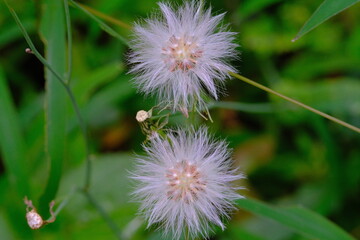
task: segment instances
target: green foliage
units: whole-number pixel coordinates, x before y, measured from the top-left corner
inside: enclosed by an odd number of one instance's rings
[[[62,85],[49,69],[45,69],[46,88],[45,105],[46,129],[46,135],[45,150],[49,160],[49,164],[50,168],[48,181],[44,193],[41,197],[39,202],[41,215],[45,215],[48,211],[48,204],[55,198],[59,187],[65,154],[66,136],[66,125],[67,121],[66,108],[67,95]],[[62,1],[43,1],[43,11],[41,19],[40,34],[44,43],[45,49],[45,57],[50,65],[61,75],[65,75],[66,71],[66,40],[65,33],[66,31],[64,17],[64,7]]]
[[[0,67],[0,94],[1,98],[0,105],[1,113],[2,117],[0,119],[0,145],[8,180],[16,189],[18,196],[22,196],[30,194],[30,189],[28,184],[29,174],[28,169],[23,167],[23,166],[27,164],[26,149],[25,141],[22,135],[22,130],[17,115],[3,70]]]
[[[328,19],[333,16],[344,10],[354,4],[360,1],[358,0],[324,0],[324,1],[313,14],[300,30],[297,35],[294,39],[294,41],[298,39],[310,31],[315,28]]]
[[[214,234],[216,239],[282,240],[329,239],[353,239],[350,235],[359,238],[360,154],[360,140],[357,134],[332,123],[276,97],[272,97],[258,89],[234,79],[227,82],[226,93],[219,101],[210,105],[214,123],[205,122],[199,117],[198,122],[206,124],[218,135],[227,139],[234,150],[234,164],[249,177],[239,184],[247,187],[240,192],[249,198],[238,202],[241,209],[232,218],[224,232],[217,230]],[[85,146],[74,110],[62,85],[44,66],[31,54],[25,54],[24,49],[28,47],[12,16],[1,4],[0,13],[0,185],[0,236],[5,239],[116,239],[114,234],[94,206],[77,189],[83,185],[85,174]],[[242,74],[275,90],[355,125],[360,126],[359,70],[360,32],[357,27],[359,6],[355,5],[329,20],[325,20],[350,6],[356,1],[325,1],[312,16],[312,12],[320,3],[309,0],[299,2],[274,0],[220,1],[205,2],[216,12],[228,11],[225,20],[238,35],[242,60],[234,63]],[[127,46],[130,31],[94,15],[73,1],[69,1],[73,39],[72,77],[70,85],[89,129],[91,160],[93,164],[90,194],[121,231],[122,239],[159,239],[161,234],[153,229],[145,230],[146,224],[136,215],[138,204],[133,202],[130,195],[132,184],[128,177],[133,164],[134,152],[141,155],[140,144],[145,140],[134,118],[137,110],[147,110],[155,104],[151,98],[145,98],[136,92],[129,75],[126,57],[130,50]],[[68,56],[63,1],[10,1],[35,45],[54,69],[66,80]],[[157,7],[155,0],[126,1],[94,1],[87,1],[86,5],[111,17],[131,25],[134,21],[146,16]],[[47,218],[49,201],[56,199],[56,207],[65,202],[55,222],[37,231],[31,231],[24,220],[25,208],[21,201],[26,194]],[[294,43],[290,41],[300,27],[308,19],[299,36],[314,29],[305,39]],[[187,119],[177,114],[169,119],[171,124],[182,124]],[[263,201],[252,200],[251,195]],[[44,199],[37,203],[42,193]],[[283,207],[298,205],[305,207]]]
[[[242,199],[238,201],[239,207],[260,216],[265,217],[278,222],[293,229],[293,230],[302,234],[312,239],[327,240],[350,240],[354,239],[341,229],[335,225],[330,222],[326,220],[321,216],[313,212],[301,207],[289,207],[277,208],[273,206],[270,206],[255,200],[249,199]]]

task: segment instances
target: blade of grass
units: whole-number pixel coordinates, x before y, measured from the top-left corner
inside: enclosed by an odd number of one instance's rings
[[[238,79],[258,88],[267,92],[275,95],[283,99],[310,111],[325,118],[345,127],[354,131],[358,133],[360,133],[360,128],[357,127],[347,123],[334,117],[320,111],[311,107],[291,98],[277,92],[273,90],[254,81],[235,73],[231,72],[229,72],[230,75]]]
[[[324,194],[321,205],[323,207],[327,207],[330,209],[336,209],[344,197],[344,180],[343,176],[345,175],[344,170],[341,159],[342,159],[339,147],[338,148],[339,144],[336,144],[336,137],[332,136],[323,119],[317,116],[314,116],[311,122],[314,127],[314,132],[316,132],[320,138],[325,147],[325,158],[328,166],[327,168],[328,170],[326,184],[327,185],[326,190],[327,194]],[[327,200],[331,198],[331,201]]]
[[[101,20],[86,9],[81,6],[77,3],[72,0],[69,0],[70,3],[78,9],[82,11],[86,14],[91,18],[96,21],[103,30],[112,36],[118,39],[122,42],[127,46],[129,46],[129,42],[123,37],[106,24]]]
[[[1,114],[0,121],[0,147],[3,158],[7,176],[8,176],[9,182],[13,184],[20,198],[22,198],[26,195],[30,196],[29,181],[29,175],[27,165],[28,165],[25,151],[26,147],[25,141],[22,135],[18,117],[11,96],[2,68],[0,66],[0,94],[1,98],[0,103],[0,110]]]
[[[312,239],[325,240],[356,240],[348,234],[343,230],[333,223],[329,221],[320,215],[302,207],[274,207],[256,200],[252,199],[241,199],[236,202],[239,207],[256,215],[270,219],[290,228],[302,235],[303,235]]]
[[[72,71],[72,37],[71,24],[71,20],[70,16],[68,0],[67,0],[62,1],[64,2],[65,15],[67,35],[67,50],[68,48],[67,55],[67,66],[66,83],[69,84],[71,79]]]
[[[61,83],[56,78],[56,76],[46,68],[45,72],[46,88],[45,105],[46,139],[45,147],[50,166],[50,170],[46,187],[44,192],[40,199],[39,210],[44,217],[48,212],[48,205],[56,196],[60,183],[61,178],[63,161],[65,157],[66,129],[66,101],[67,97],[66,92]],[[63,3],[59,1],[47,0],[42,1],[43,11],[41,19],[40,34],[45,46],[45,58],[55,71],[65,77],[66,71],[66,36],[64,9]]]
[[[300,30],[296,36],[292,41],[293,42],[297,40],[304,35],[318,26],[325,21],[339,13],[354,4],[360,1],[360,0],[325,0],[316,10],[313,14]]]

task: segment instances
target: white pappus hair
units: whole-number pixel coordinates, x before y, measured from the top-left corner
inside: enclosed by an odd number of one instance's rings
[[[199,236],[207,237],[213,226],[218,225],[224,230],[225,226],[223,220],[228,219],[231,212],[235,209],[234,201],[243,197],[236,192],[240,188],[233,182],[244,177],[237,169],[232,168],[231,152],[227,147],[227,142],[215,140],[207,133],[207,128],[202,127],[197,130],[192,129],[168,131],[165,136],[155,136],[148,144],[144,145],[146,156],[138,156],[136,168],[132,175],[136,183],[136,188],[133,193],[136,200],[141,203],[140,211],[148,222],[148,227],[154,224],[163,229],[166,235],[171,235],[174,239],[178,239],[185,234],[192,238]]]
[[[238,45],[233,42],[236,33],[227,31],[225,27],[221,24],[224,14],[212,16],[211,9],[203,10],[199,2],[193,0],[188,2],[176,9],[165,3],[159,3],[162,15],[155,16],[146,20],[144,24],[136,24],[134,28],[134,38],[131,46],[132,52],[129,56],[129,61],[132,67],[130,73],[136,73],[134,80],[140,91],[148,95],[156,95],[159,101],[166,105],[170,105],[173,110],[186,110],[194,108],[202,109],[206,106],[204,96],[211,96],[217,100],[221,88],[224,84],[225,79],[229,77],[228,71],[237,71],[227,62],[237,56],[235,49]]]

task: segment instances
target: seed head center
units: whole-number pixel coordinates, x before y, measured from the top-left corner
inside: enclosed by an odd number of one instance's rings
[[[196,42],[196,40],[192,37],[185,36],[181,37],[172,36],[165,45],[162,49],[162,54],[164,57],[164,63],[168,66],[170,71],[174,71],[178,70],[187,71],[195,67],[197,63],[197,59],[202,56],[203,53],[199,46]]]
[[[167,170],[166,175],[168,187],[167,195],[169,199],[172,199],[176,201],[184,201],[185,203],[189,203],[194,201],[198,199],[198,193],[205,191],[206,184],[200,172],[196,166],[192,164],[187,161],[183,161],[175,164],[175,166]]]

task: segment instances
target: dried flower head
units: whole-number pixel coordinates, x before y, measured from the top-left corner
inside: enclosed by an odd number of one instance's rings
[[[151,139],[149,144],[144,146],[147,156],[138,157],[138,164],[133,176],[138,184],[134,194],[141,204],[140,210],[148,221],[148,226],[155,224],[163,228],[166,234],[172,234],[174,239],[179,239],[181,235],[187,234],[191,237],[201,236],[206,237],[214,224],[224,229],[223,219],[229,218],[229,214],[234,208],[234,200],[242,198],[236,191],[239,187],[234,186],[233,181],[244,177],[240,174],[236,174],[236,170],[231,168],[231,154],[224,141],[215,141],[208,135],[206,127],[198,130],[179,130],[167,133],[165,137],[158,137]]]
[[[226,31],[225,27],[220,25],[224,14],[212,16],[211,9],[203,10],[199,3],[195,1],[187,2],[176,10],[164,3],[159,4],[162,14],[146,20],[146,24],[136,24],[134,30],[133,51],[128,59],[133,66],[130,72],[138,74],[134,81],[141,91],[149,95],[157,95],[160,101],[167,105],[172,105],[173,110],[186,110],[194,106],[200,109],[204,107],[204,101],[202,95],[208,93],[217,100],[220,87],[228,76],[228,71],[236,71],[226,62],[236,56],[235,49],[237,45],[233,43],[235,33]]]

